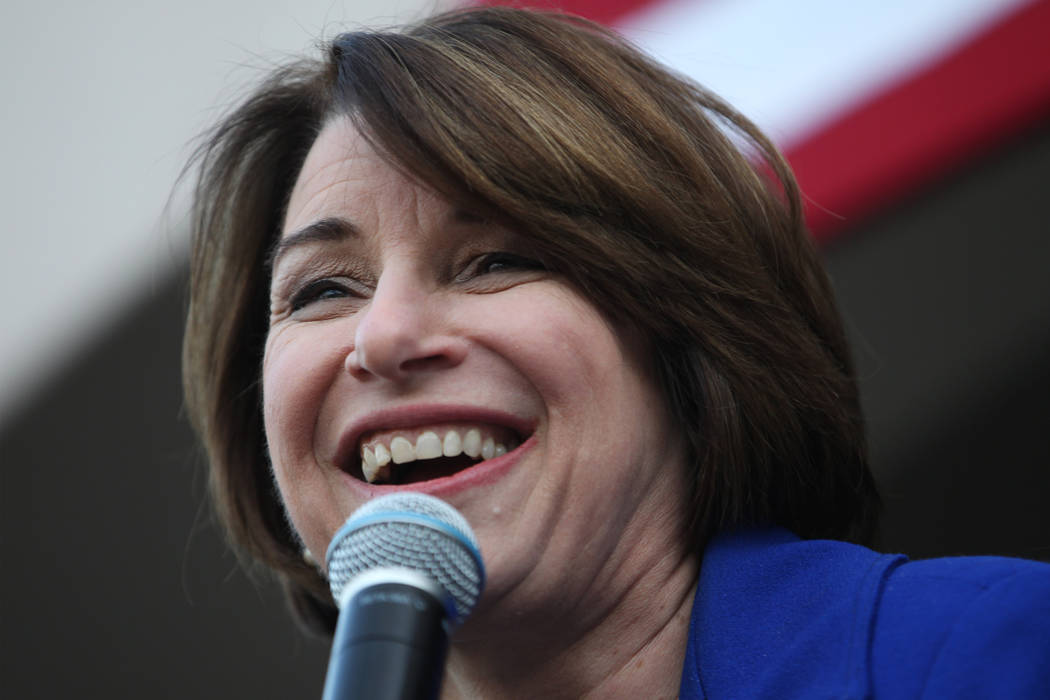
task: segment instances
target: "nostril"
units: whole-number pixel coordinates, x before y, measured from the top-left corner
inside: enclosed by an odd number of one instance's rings
[[[344,358],[344,371],[361,379],[366,374],[393,380],[403,379],[414,374],[450,369],[463,361],[467,354],[469,344],[465,339],[452,336],[425,336],[417,338],[400,337],[394,342],[378,343],[376,337],[358,340]]]
[[[345,367],[350,374],[362,378],[367,375],[398,381],[415,372],[422,370],[432,371],[449,368],[461,362],[467,353],[468,339],[445,324],[447,318],[442,309],[434,307],[416,292],[409,293],[398,287],[396,278],[386,278],[386,287],[381,280],[365,314],[357,319],[352,341],[354,348],[346,358]]]
[[[351,347],[346,355],[344,362],[348,368],[355,367],[359,366],[359,362],[357,356],[357,351],[356,347]]]
[[[435,354],[424,357],[407,359],[401,363],[401,370],[404,372],[413,372],[446,368],[456,364],[449,355],[442,354]]]
[[[356,374],[365,371],[363,358],[356,347],[353,347],[347,354],[344,361],[344,370],[351,374]]]

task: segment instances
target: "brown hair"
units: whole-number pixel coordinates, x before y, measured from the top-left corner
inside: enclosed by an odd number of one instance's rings
[[[847,344],[826,275],[803,222],[797,186],[781,156],[755,126],[710,92],[664,69],[611,33],[576,17],[490,7],[442,14],[400,32],[354,32],[336,38],[322,61],[306,61],[278,71],[212,133],[199,154],[201,175],[196,191],[190,303],[184,350],[184,380],[188,410],[211,459],[211,493],[235,544],[279,573],[302,620],[328,630],[335,616],[325,582],[300,556],[298,539],[286,521],[270,472],[261,416],[260,362],[268,325],[268,251],[279,234],[284,206],[305,156],[322,125],[334,115],[347,115],[389,160],[450,198],[467,198],[532,240],[548,265],[568,279],[605,314],[638,330],[648,339],[652,361],[667,403],[689,444],[696,544],[700,548],[718,530],[746,524],[779,524],[803,536],[866,541],[873,533],[878,501],[867,460],[858,394]]]

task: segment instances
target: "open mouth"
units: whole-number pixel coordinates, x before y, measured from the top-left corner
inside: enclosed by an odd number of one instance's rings
[[[352,475],[369,483],[398,485],[416,483],[451,476],[485,461],[502,455],[516,448],[522,441],[522,437],[512,429],[503,426],[469,423],[451,423],[408,429],[373,431],[361,436],[355,458],[346,470]]]

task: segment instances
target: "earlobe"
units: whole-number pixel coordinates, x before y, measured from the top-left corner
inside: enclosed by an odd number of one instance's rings
[[[308,548],[303,547],[302,552],[302,560],[323,575],[324,577],[325,573],[320,563]]]

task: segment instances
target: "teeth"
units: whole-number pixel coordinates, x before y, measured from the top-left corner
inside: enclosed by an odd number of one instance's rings
[[[462,447],[463,452],[474,459],[481,454],[481,435],[479,430],[475,429],[470,429],[463,438]]]
[[[390,452],[392,459],[395,464],[400,464],[416,460],[415,449],[411,443],[403,437],[398,436],[391,441],[390,448]]]
[[[483,436],[479,428],[470,428],[461,437],[461,429],[444,429],[444,438],[439,437],[439,430],[427,430],[418,435],[414,445],[405,435],[395,435],[387,444],[378,440],[361,446],[361,467],[364,478],[370,483],[390,480],[390,464],[404,464],[412,461],[434,459],[440,457],[455,457],[463,453],[474,459],[489,459],[503,455],[517,447],[517,441],[512,438],[506,442],[497,442],[493,435]]]
[[[385,446],[381,444],[376,445],[375,451],[366,447],[363,452],[362,457],[362,470],[366,480],[371,483],[380,478],[388,478],[389,474],[389,469],[390,455]]]
[[[437,434],[431,431],[427,431],[420,435],[415,446],[415,458],[420,460],[425,459],[432,459],[442,456],[443,452],[443,445]]]
[[[442,454],[446,457],[454,457],[459,455],[463,451],[461,438],[458,432],[454,430],[451,430],[446,433],[442,448]]]
[[[370,482],[374,481],[378,467],[374,453],[371,449],[366,447],[363,451],[362,458],[362,470],[366,480]]]

